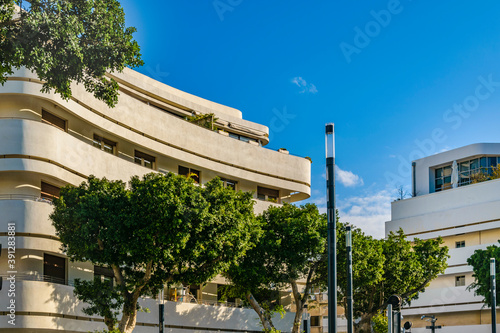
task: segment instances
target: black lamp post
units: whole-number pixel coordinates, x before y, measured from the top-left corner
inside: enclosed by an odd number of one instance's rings
[[[337,333],[337,294],[336,249],[336,227],[335,204],[335,173],[334,175],[335,160],[334,123],[326,124],[326,134],[325,138],[326,142],[327,192],[327,207],[328,229],[328,333]]]
[[[492,329],[492,333],[496,333],[496,271],[495,258],[491,258],[490,261],[490,276],[491,284],[490,282],[491,288],[491,315]]]
[[[346,226],[346,242],[347,264],[347,311],[346,315],[347,319],[347,333],[353,333],[353,293],[352,270],[352,243],[351,226]]]

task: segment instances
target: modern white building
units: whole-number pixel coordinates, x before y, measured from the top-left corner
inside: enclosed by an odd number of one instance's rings
[[[441,236],[448,247],[450,256],[446,272],[430,283],[423,294],[402,311],[405,319],[413,322],[412,333],[430,332],[424,328],[429,323],[420,319],[422,315],[435,315],[438,319],[435,325],[443,325],[438,333],[456,332],[461,333],[469,332],[482,333],[491,332],[491,310],[483,307],[483,298],[465,289],[473,282],[472,269],[466,262],[476,249],[486,249],[488,245],[498,244],[500,237],[500,178],[477,183],[472,183],[473,175],[481,171],[485,173],[491,172],[491,167],[500,164],[500,143],[481,143],[470,145],[416,160],[412,164],[413,198],[392,202],[392,220],[386,223],[386,234],[402,228],[409,238],[431,239]]]
[[[84,332],[105,328],[102,318],[88,316],[82,312],[83,305],[74,298],[71,284],[76,278],[91,279],[96,275],[106,276],[110,272],[87,263],[70,263],[63,253],[48,216],[52,210],[51,199],[58,194],[60,187],[69,184],[78,185],[90,175],[128,181],[132,175],[142,175],[152,171],[184,174],[195,173],[202,184],[219,175],[227,185],[239,190],[254,192],[257,214],[270,205],[302,200],[310,196],[310,159],[290,155],[286,150],[274,151],[263,147],[269,143],[267,126],[244,120],[241,111],[185,93],[128,69],[121,74],[112,75],[120,84],[120,98],[117,106],[111,109],[86,92],[81,85],[73,85],[73,98],[66,102],[57,95],[41,93],[41,82],[27,70],[16,71],[0,89],[0,241],[2,248],[0,259],[0,274],[3,278],[3,287],[0,293],[0,332],[28,333],[37,332]],[[262,331],[253,309],[239,308],[237,304],[217,304],[218,285],[226,283],[221,277],[203,286],[185,286],[166,292],[165,331],[183,333],[199,330],[206,332],[243,332]],[[139,313],[135,332],[146,333],[158,332],[158,300],[144,299],[144,304],[152,313]],[[188,121],[185,117],[213,113],[215,122],[206,128]],[[285,331],[291,331],[293,313],[276,320],[277,327]],[[15,251],[8,247],[9,242],[15,242]],[[9,239],[9,235],[15,228],[15,239]],[[283,297],[283,303],[291,302],[290,297]],[[11,276],[15,276],[15,285],[8,280]]]

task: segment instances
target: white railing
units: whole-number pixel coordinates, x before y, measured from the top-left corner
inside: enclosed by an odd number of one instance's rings
[[[42,202],[50,204],[52,204],[52,200],[48,198],[43,198],[39,196],[32,195],[18,194],[0,194],[0,200],[29,200],[33,201]]]

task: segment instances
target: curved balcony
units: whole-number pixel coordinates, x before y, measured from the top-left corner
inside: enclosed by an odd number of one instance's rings
[[[60,107],[80,121],[84,120],[95,128],[110,133],[136,145],[138,149],[144,148],[189,164],[256,183],[286,189],[293,193],[292,201],[304,199],[310,196],[310,163],[307,159],[281,153],[236,140],[205,129],[141,103],[126,95],[121,96],[120,103],[115,109],[96,110],[86,107],[79,101],[63,102],[57,96],[39,93],[40,84],[24,81],[8,81],[4,87],[0,87],[0,94],[23,94],[39,100],[41,107]],[[10,131],[10,136],[6,135],[7,140],[23,135],[34,136],[33,130],[42,130],[27,124],[22,133]],[[10,142],[11,149],[16,146],[22,150],[28,145],[41,145],[53,132],[49,135],[44,135],[42,142]],[[68,143],[51,138],[45,144],[55,144],[54,149]],[[25,105],[18,101],[17,109],[26,109]],[[127,177],[120,176],[116,177],[108,175],[109,178],[122,179]],[[3,119],[2,122],[14,121],[12,119]],[[4,104],[8,100],[7,96],[3,96]],[[72,151],[73,158],[79,156]],[[88,130],[89,125],[82,126]],[[6,154],[2,149],[0,154]]]

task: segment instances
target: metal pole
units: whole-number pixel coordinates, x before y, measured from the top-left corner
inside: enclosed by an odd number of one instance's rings
[[[326,124],[326,140],[327,194],[327,208],[328,230],[328,333],[337,333],[337,285],[336,262],[336,225],[335,202],[335,173],[334,175],[335,157],[334,128],[334,123]]]
[[[351,226],[346,226],[346,241],[347,263],[347,311],[346,315],[347,319],[347,333],[353,333],[353,293],[352,270],[352,239]]]
[[[159,311],[159,333],[163,333],[164,331],[164,290],[162,289],[159,296],[161,299],[160,298]]]
[[[393,330],[393,317],[392,304],[388,304],[387,309],[388,327],[388,333],[394,333]]]
[[[396,327],[397,325],[396,332],[399,333],[401,332],[401,305],[400,308],[398,312],[396,313],[397,317],[397,320]]]
[[[304,305],[303,316],[303,332],[306,333],[310,333],[310,327],[308,311],[308,305],[306,304]]]
[[[491,288],[491,315],[492,329],[492,333],[496,333],[496,321],[497,323],[496,316],[496,271],[495,258],[491,258],[490,261],[490,274],[491,284],[490,282]]]

